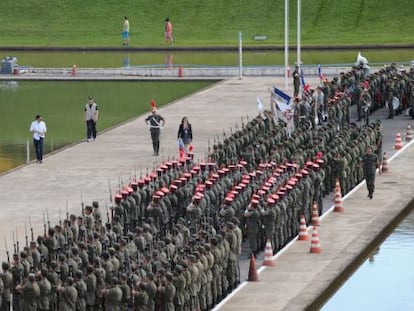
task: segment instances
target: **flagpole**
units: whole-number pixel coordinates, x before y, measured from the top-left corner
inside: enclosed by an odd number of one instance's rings
[[[285,46],[284,50],[285,54],[285,89],[286,93],[288,90],[288,86],[289,64],[289,59],[288,61],[289,55],[288,56],[289,51],[288,46],[289,37],[288,33],[289,33],[288,23],[289,15],[289,0],[285,0]]]
[[[301,0],[297,0],[297,64],[299,67],[300,70],[301,68]]]
[[[239,31],[239,78],[241,81],[242,77],[242,33],[243,32]]]

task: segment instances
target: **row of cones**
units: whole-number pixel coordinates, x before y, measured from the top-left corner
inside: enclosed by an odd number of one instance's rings
[[[271,267],[275,266],[275,260],[273,256],[272,246],[270,240],[267,240],[265,248],[264,260],[263,261],[263,266]],[[320,253],[322,250],[320,245],[320,241],[317,227],[313,226],[312,238],[311,239],[310,253]],[[258,274],[256,267],[256,262],[255,257],[252,253],[250,260],[248,279],[249,282],[255,282],[259,281]],[[306,240],[309,240],[306,229],[306,225],[304,216],[302,214],[301,219],[301,229],[302,231],[304,226],[306,233]]]
[[[311,239],[310,253],[321,253],[322,251],[317,227],[320,226],[320,220],[317,203],[314,203],[312,207],[312,218],[311,222],[313,229]],[[341,189],[340,183],[337,178],[335,185],[334,212],[343,212],[344,210]],[[263,263],[264,266],[275,266],[275,261],[273,257],[271,242],[267,240],[265,248],[265,251]],[[309,239],[305,216],[301,214],[300,219],[300,224],[298,238],[299,241],[308,241]],[[255,264],[255,258],[253,254],[251,256],[249,272],[248,281],[258,281],[258,275]],[[382,172],[388,172],[388,161],[386,153],[384,151],[383,157]]]
[[[310,253],[320,253],[322,250],[320,245],[320,241],[317,227],[321,225],[318,209],[316,202],[312,205],[312,218],[311,222],[313,229],[311,240]],[[263,262],[263,266],[267,266],[271,267],[275,265],[275,261],[273,257],[272,246],[270,240],[267,240],[265,248],[264,258]],[[335,205],[334,212],[343,212],[342,198],[340,184],[338,179],[335,185]],[[300,241],[308,241],[309,239],[305,216],[301,214],[300,219],[300,223],[298,239]],[[258,274],[256,268],[255,258],[253,254],[251,256],[250,263],[248,281],[258,281]]]

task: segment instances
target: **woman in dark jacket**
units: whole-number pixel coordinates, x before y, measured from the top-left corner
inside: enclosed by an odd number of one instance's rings
[[[179,127],[177,137],[179,141],[181,139],[184,146],[187,152],[189,146],[192,142],[193,137],[192,134],[192,128],[190,123],[189,122],[187,117],[183,117],[181,123]]]

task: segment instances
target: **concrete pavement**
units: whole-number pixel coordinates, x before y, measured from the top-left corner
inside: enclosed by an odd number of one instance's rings
[[[19,168],[0,177],[0,224],[3,236],[7,239],[10,252],[12,243],[12,231],[16,232],[22,246],[23,244],[25,231],[29,231],[29,216],[36,235],[43,233],[43,214],[48,214],[52,225],[58,223],[59,218],[65,218],[66,211],[79,215],[81,211],[81,196],[85,204],[90,204],[94,200],[98,200],[103,208],[109,204],[109,183],[113,194],[118,188],[118,182],[125,184],[135,175],[145,174],[147,169],[151,170],[159,162],[178,155],[178,147],[176,137],[179,123],[185,114],[193,125],[195,159],[203,159],[207,152],[208,141],[213,145],[214,135],[223,138],[223,131],[230,135],[230,128],[236,129],[236,124],[241,127],[242,117],[245,123],[247,118],[251,119],[257,115],[256,97],[260,96],[265,103],[269,103],[269,88],[277,84],[282,85],[284,80],[273,78],[248,78],[240,80],[236,78],[218,83],[211,87],[158,109],[167,121],[161,136],[161,156],[153,158],[150,134],[144,122],[145,116],[140,116],[133,120],[104,133],[99,133],[96,142],[81,142],[45,158],[42,164],[33,163]],[[0,243],[0,257],[4,257],[4,243]]]

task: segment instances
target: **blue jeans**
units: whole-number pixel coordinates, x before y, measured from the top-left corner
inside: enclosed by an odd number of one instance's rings
[[[43,138],[38,139],[40,140],[34,139],[33,138],[35,151],[36,153],[36,158],[38,161],[42,161],[43,154],[43,150],[44,140]]]

